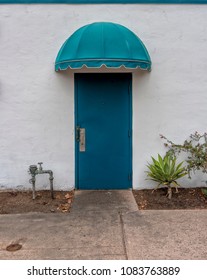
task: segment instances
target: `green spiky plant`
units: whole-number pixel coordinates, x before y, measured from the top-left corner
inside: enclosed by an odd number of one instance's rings
[[[168,155],[166,155],[162,158],[158,153],[158,157],[157,161],[156,159],[152,157],[152,163],[147,165],[148,169],[147,174],[148,179],[149,179],[159,183],[158,184],[155,188],[155,189],[161,187],[167,187],[167,196],[170,200],[172,197],[172,187],[176,188],[176,192],[178,192],[178,187],[180,186],[177,182],[178,179],[185,176],[187,173],[186,168],[182,167],[183,163],[183,162],[178,163],[180,164],[176,164],[176,157],[172,157]]]

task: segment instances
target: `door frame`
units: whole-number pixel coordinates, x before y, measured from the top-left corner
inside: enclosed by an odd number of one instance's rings
[[[133,76],[132,72],[102,72],[104,73],[98,72],[89,72],[85,73],[81,72],[82,73],[74,73],[74,126],[75,156],[75,189],[81,189],[79,188],[78,175],[78,165],[79,165],[78,161],[79,159],[78,154],[79,144],[76,140],[76,127],[78,124],[78,79],[78,75],[89,75],[98,74],[103,75],[108,74],[112,75],[114,74],[119,75],[130,75],[128,91],[128,103],[129,109],[128,107],[129,113],[129,132],[131,141],[129,141],[129,173],[131,185],[128,189],[133,189],[133,131],[132,127],[133,123],[133,106],[132,93],[133,95],[132,88],[132,84]]]

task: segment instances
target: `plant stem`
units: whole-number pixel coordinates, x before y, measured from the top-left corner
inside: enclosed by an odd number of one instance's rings
[[[172,197],[172,189],[170,185],[168,185],[168,190],[167,195],[168,199],[171,199]]]

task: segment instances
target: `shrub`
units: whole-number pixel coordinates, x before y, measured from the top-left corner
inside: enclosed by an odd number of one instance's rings
[[[187,166],[186,166],[188,173],[190,179],[191,177],[191,173],[194,172],[194,173],[198,170],[200,170],[205,173],[207,173],[207,133],[201,134],[197,132],[193,133],[195,134],[191,134],[187,140],[185,140],[183,144],[176,144],[166,138],[165,136],[161,135],[159,136],[163,139],[167,141],[164,144],[168,149],[167,155],[173,157],[181,153],[182,152],[187,155],[186,156],[186,160]]]
[[[178,179],[186,175],[187,174],[186,169],[182,166],[183,162],[182,162],[177,165],[176,164],[176,156],[172,157],[171,155],[166,155],[162,158],[158,153],[158,157],[157,161],[156,159],[152,157],[152,163],[147,165],[149,171],[145,171],[147,172],[147,177],[151,180],[159,183],[158,184],[155,188],[158,188],[162,186],[167,187],[167,196],[170,200],[172,196],[172,188],[175,187],[177,193],[177,189],[180,185],[177,182]]]

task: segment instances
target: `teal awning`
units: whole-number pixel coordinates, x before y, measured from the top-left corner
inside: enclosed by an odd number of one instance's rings
[[[118,68],[122,66],[126,68],[134,69],[138,68],[151,71],[151,60],[146,48],[140,39],[130,30],[122,25],[108,22],[97,22],[82,27],[73,33],[64,43],[58,53],[55,64],[55,70],[65,70],[69,68],[74,69],[79,69],[85,66],[89,68],[99,68],[104,65],[109,68]]]

